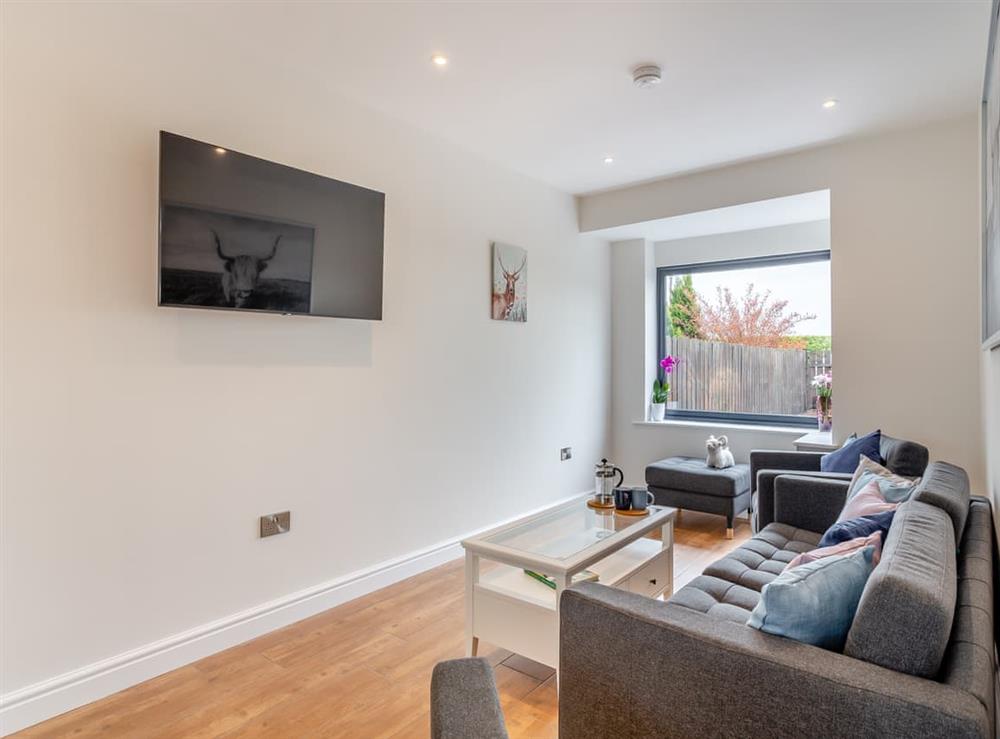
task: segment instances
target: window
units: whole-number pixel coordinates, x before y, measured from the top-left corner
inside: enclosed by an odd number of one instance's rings
[[[660,357],[673,356],[678,362],[667,377],[671,387],[666,416],[673,418],[810,426],[817,425],[814,376],[832,372],[832,348],[829,250],[807,253],[658,268],[659,341]]]

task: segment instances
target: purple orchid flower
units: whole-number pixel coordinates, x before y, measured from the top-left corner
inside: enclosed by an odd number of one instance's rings
[[[659,364],[666,374],[670,374],[674,368],[678,361],[678,360],[669,355],[662,359],[661,359]]]

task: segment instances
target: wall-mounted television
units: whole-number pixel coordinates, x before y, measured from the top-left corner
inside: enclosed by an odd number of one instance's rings
[[[383,193],[243,154],[222,147],[160,131],[159,305],[380,320],[382,315],[384,212]]]

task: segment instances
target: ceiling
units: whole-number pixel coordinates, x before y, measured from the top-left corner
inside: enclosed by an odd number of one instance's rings
[[[196,11],[217,25],[220,48],[225,39],[253,46],[266,60],[315,85],[318,95],[330,90],[426,130],[477,154],[572,193],[584,193],[846,137],[975,111],[981,94],[990,0],[771,2],[603,3],[496,2],[492,3],[262,3],[242,5],[237,19],[231,4]],[[664,83],[647,91],[633,87],[630,69],[642,62],[656,62],[664,67]],[[449,65],[439,68],[430,62],[434,53],[447,54]],[[831,96],[841,103],[830,111],[820,105]]]
[[[659,242],[718,234],[759,229],[790,224],[828,220],[830,216],[830,190],[822,190],[685,214],[594,231],[587,234],[613,241],[641,238]]]

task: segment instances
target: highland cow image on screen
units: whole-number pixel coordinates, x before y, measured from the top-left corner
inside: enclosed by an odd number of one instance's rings
[[[311,227],[279,222],[179,205],[164,205],[161,215],[161,300],[167,304],[305,313],[310,311],[314,232]]]

